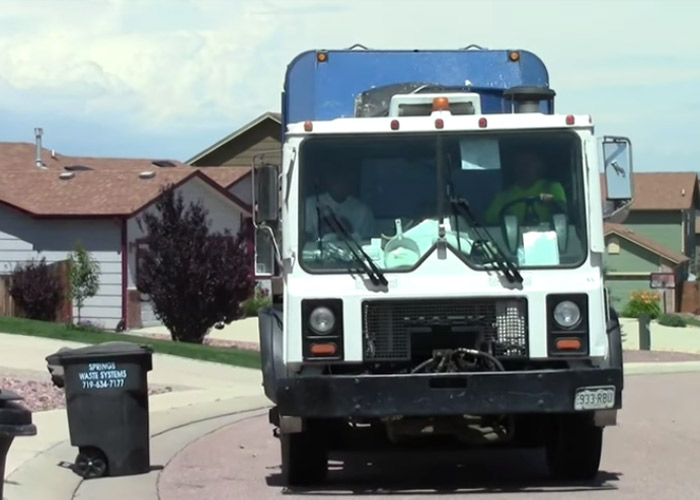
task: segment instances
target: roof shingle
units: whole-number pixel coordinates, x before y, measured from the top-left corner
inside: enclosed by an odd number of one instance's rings
[[[696,172],[645,172],[633,174],[633,194],[634,200],[629,210],[678,210],[689,209],[694,205],[698,205],[698,178]],[[605,174],[600,175],[603,200],[606,196],[606,189]]]
[[[35,167],[35,146],[30,143],[0,143],[0,202],[36,216],[118,216],[131,215],[154,200],[164,185],[169,184],[179,185],[193,177],[198,177],[215,188],[243,209],[249,211],[249,206],[226,189],[246,175],[245,169],[226,167],[192,167],[176,160],[167,160],[175,166],[160,167],[152,163],[153,159],[84,157],[55,154],[44,148],[41,157],[46,168],[42,169]],[[61,178],[59,174],[66,172],[65,166],[80,165],[90,169],[75,171],[72,178]],[[146,171],[153,172],[154,176],[142,179],[139,174]]]
[[[675,263],[682,263],[690,260],[687,256],[679,252],[669,248],[662,244],[639,234],[619,224],[605,223],[604,228],[605,235],[616,234],[642,247],[647,249],[668,260]]]

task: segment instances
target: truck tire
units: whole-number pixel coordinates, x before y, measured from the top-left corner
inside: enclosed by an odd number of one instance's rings
[[[262,375],[264,392],[266,396],[272,403],[276,403],[277,399],[277,380],[286,375],[286,369],[283,360],[283,311],[280,305],[274,304],[271,306],[261,308],[258,312],[258,325]]]
[[[280,434],[281,454],[281,470],[284,483],[289,486],[309,486],[321,484],[326,480],[328,465],[328,451],[326,447],[324,437],[312,429],[306,429],[301,432]]]
[[[619,368],[622,372],[622,387],[624,390],[624,372],[623,353],[621,328],[617,312],[611,307],[609,310],[609,315],[610,319],[607,325],[607,329],[610,358],[610,367]]]
[[[588,415],[565,415],[555,419],[549,432],[545,449],[548,467],[552,478],[558,480],[567,480],[578,481],[594,479],[598,473],[602,451],[603,428],[595,425],[593,419]]]

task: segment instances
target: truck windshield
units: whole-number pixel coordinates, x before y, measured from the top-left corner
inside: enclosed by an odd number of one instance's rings
[[[384,272],[405,272],[413,270],[423,262],[441,236],[463,262],[474,269],[501,268],[504,257],[516,269],[580,266],[586,257],[586,212],[581,140],[574,131],[482,132],[313,136],[304,140],[299,149],[300,202],[299,229],[301,264],[308,272],[345,272],[358,269],[357,253],[348,247],[360,245],[365,256]],[[330,226],[321,214],[330,208],[346,230],[339,234],[338,225]]]

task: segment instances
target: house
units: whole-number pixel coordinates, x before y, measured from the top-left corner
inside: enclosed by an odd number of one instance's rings
[[[281,114],[272,112],[266,112],[192,157],[186,163],[193,166],[202,167],[217,167],[224,166],[236,169],[240,172],[240,178],[232,192],[247,203],[252,204],[252,186],[250,170],[255,160],[279,165],[281,161]]]
[[[677,311],[680,304],[680,284],[688,278],[696,250],[695,231],[696,211],[700,205],[697,174],[690,172],[647,172],[633,174],[634,201],[630,208],[630,212],[623,224],[605,224],[605,236],[607,248],[605,262],[607,283],[613,305],[620,312],[628,302],[630,293],[636,290],[650,290],[650,273],[663,272],[673,273],[677,285],[675,290],[660,291],[667,311]],[[605,195],[605,178],[601,175],[601,184]]]
[[[136,264],[139,253],[145,250],[137,220],[140,215],[153,209],[164,185],[170,184],[188,200],[201,200],[210,213],[213,230],[229,229],[235,234],[250,215],[250,203],[240,199],[234,192],[243,172],[234,168],[195,168],[173,160],[74,157],[62,155],[33,143],[0,143],[0,269],[5,273],[11,272],[15,265],[34,258],[46,257],[48,263],[64,260],[80,240],[100,265],[100,286],[97,295],[87,300],[81,318],[110,329],[119,327],[134,328],[158,324],[149,303],[135,290]]]

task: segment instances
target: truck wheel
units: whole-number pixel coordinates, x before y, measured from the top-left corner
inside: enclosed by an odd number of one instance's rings
[[[622,370],[623,376],[622,384],[624,389],[624,370],[623,355],[622,340],[621,327],[619,322],[619,318],[616,311],[612,308],[610,308],[610,320],[607,326],[608,339],[610,350],[610,359],[612,367],[618,367]]]
[[[326,479],[328,464],[328,454],[323,435],[310,429],[299,433],[292,433],[280,434],[281,452],[281,465],[283,480],[288,486],[308,486],[323,483]]]
[[[564,480],[591,480],[597,475],[601,459],[603,428],[595,426],[593,419],[586,415],[568,415],[557,418],[553,423],[554,424],[548,433],[546,447],[546,455],[550,474],[553,479]]]

